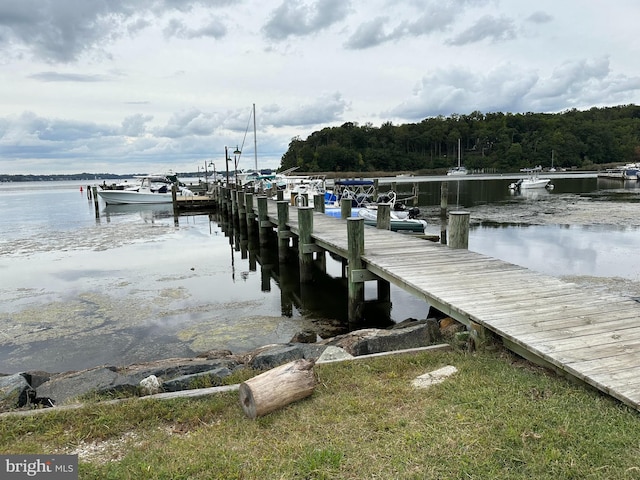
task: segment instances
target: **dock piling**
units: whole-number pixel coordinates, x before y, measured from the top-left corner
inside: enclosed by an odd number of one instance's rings
[[[312,238],[313,228],[313,207],[298,207],[298,214],[299,240],[298,248],[299,252],[300,280],[301,283],[309,283],[312,279],[313,253],[315,251]]]
[[[456,249],[468,249],[469,229],[470,212],[464,211],[452,211],[449,215],[449,247]]]
[[[347,221],[348,265],[348,321],[350,326],[361,324],[363,320],[364,298],[364,283],[355,278],[355,272],[363,269],[363,264],[361,256],[364,252],[364,218],[349,217]]]

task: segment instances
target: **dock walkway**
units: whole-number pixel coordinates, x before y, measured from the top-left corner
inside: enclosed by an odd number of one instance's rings
[[[521,356],[580,380],[636,409],[640,409],[640,304],[633,299],[605,293],[599,290],[574,284],[468,250],[454,249],[405,234],[365,226],[365,250],[361,258],[370,272],[420,298],[444,313],[470,327],[484,327],[503,339],[505,346]],[[314,212],[312,237],[319,248],[347,258],[347,221]],[[291,206],[288,225],[293,234],[298,234],[297,208]],[[269,221],[275,226],[278,222],[275,202],[268,201]]]

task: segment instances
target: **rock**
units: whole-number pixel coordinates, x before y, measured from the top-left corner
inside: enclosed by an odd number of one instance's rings
[[[259,370],[267,370],[295,360],[304,359],[315,360],[320,357],[326,348],[326,345],[318,344],[297,343],[295,344],[283,344],[271,345],[258,349],[247,359],[246,364],[252,368]]]
[[[157,377],[155,375],[151,375],[141,380],[139,384],[141,395],[150,395],[155,394],[160,392],[160,388],[161,384]]]
[[[116,368],[107,366],[76,372],[72,372],[61,374],[54,376],[48,381],[42,384],[37,390],[38,397],[48,397],[54,400],[58,405],[80,396],[84,395],[90,392],[100,392],[111,386],[122,377],[116,372]]]
[[[349,359],[354,357],[348,353],[343,349],[339,347],[333,346],[327,346],[324,351],[317,360],[317,363],[327,362],[340,360],[344,360]]]
[[[215,350],[211,350],[197,355],[197,358],[203,358],[209,360],[229,358],[233,356],[233,354],[230,350],[220,349]]]
[[[457,333],[466,330],[466,327],[460,323],[449,317],[447,317],[440,320],[440,331],[442,336],[448,339],[453,339]]]
[[[164,381],[168,379],[180,376],[196,374],[217,368],[224,367],[233,369],[240,363],[232,358],[221,358],[209,359],[197,357],[195,358],[173,358],[133,365],[125,368],[119,369],[118,373],[129,379],[137,384],[144,378],[151,375],[155,375]]]
[[[24,376],[20,374],[11,375],[0,377],[0,411],[5,411],[26,405],[27,403],[27,393],[30,389],[30,386]]]
[[[304,357],[303,351],[296,345],[285,344],[283,345],[274,345],[256,354],[251,360],[249,364],[250,367],[259,370],[267,370],[294,360],[301,359]]]
[[[172,392],[214,386],[218,386],[223,384],[222,380],[233,373],[227,368],[223,367],[208,371],[195,374],[182,376],[163,382],[162,386],[162,390],[166,392]]]
[[[41,371],[30,371],[24,372],[22,374],[32,388],[37,389],[41,385],[47,381],[52,377],[52,373]]]
[[[309,330],[303,330],[305,331],[298,332],[291,338],[290,343],[315,343],[318,339],[315,331]]]
[[[433,385],[441,383],[449,377],[457,372],[457,368],[453,366],[446,366],[439,369],[419,376],[413,380],[412,385],[417,388],[427,388]]]
[[[369,354],[427,346],[433,343],[429,331],[429,326],[425,323],[410,327],[390,330],[372,329],[363,329],[339,336],[327,341],[319,342],[328,345],[337,346],[342,348],[350,354],[355,356]]]

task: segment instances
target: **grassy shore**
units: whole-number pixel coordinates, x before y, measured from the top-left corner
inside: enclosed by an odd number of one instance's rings
[[[114,405],[92,404],[78,410],[54,411],[26,417],[10,416],[0,417],[0,452],[5,453],[79,453],[81,479],[494,479],[613,479],[640,478],[640,414],[608,397],[532,365],[501,349],[472,353],[457,351],[405,355],[314,366],[319,384],[312,396],[254,421],[247,418],[239,405],[237,392],[199,398],[167,400],[128,400]],[[421,391],[411,386],[412,378],[449,364],[459,371],[442,384]]]

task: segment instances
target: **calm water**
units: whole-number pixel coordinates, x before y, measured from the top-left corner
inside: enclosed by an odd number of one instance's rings
[[[127,207],[100,207],[97,219],[93,205],[79,188],[87,182],[38,182],[25,184],[0,184],[0,372],[10,373],[32,369],[62,371],[108,364],[122,365],[174,356],[192,356],[199,352],[220,348],[240,352],[270,343],[287,341],[295,332],[312,327],[322,335],[339,332],[346,313],[346,296],[338,263],[327,257],[327,274],[310,287],[298,287],[295,267],[279,266],[270,249],[261,251],[216,215],[171,216],[171,206]],[[449,182],[449,207],[469,209],[474,220],[469,243],[470,249],[556,276],[620,277],[632,281],[639,281],[634,259],[640,236],[637,222],[596,220],[585,226],[565,222],[533,224],[529,220],[550,211],[558,216],[586,203],[588,211],[636,209],[638,185],[603,184],[594,178],[556,179],[554,192],[515,197],[507,192],[508,179]],[[429,306],[401,291],[392,288],[392,311],[370,313],[381,324],[410,317],[426,318]],[[420,208],[430,219],[430,230],[439,234],[442,228],[432,217],[440,210],[440,183],[420,183]],[[367,286],[367,297],[374,293]],[[411,189],[407,183],[398,188]]]

